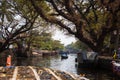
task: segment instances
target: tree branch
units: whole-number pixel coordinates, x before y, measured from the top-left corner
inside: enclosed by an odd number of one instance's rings
[[[58,11],[58,15],[59,14],[64,17],[64,18],[69,20],[70,21],[76,21],[74,20],[73,19],[72,17],[74,16],[70,17],[72,16],[66,13],[62,12],[62,10],[59,10],[57,6],[58,5],[56,5],[54,0],[51,0],[50,2],[56,11],[57,13]]]
[[[63,28],[65,29],[72,34],[75,34],[70,28],[65,25],[59,20],[54,17],[49,16],[45,15],[44,11],[42,10],[43,9],[35,5],[35,1],[34,0],[30,0],[32,4],[36,10],[40,15],[42,18],[51,23],[57,24]],[[69,17],[62,12],[63,11],[58,10],[58,9],[55,4],[53,0],[49,1],[52,3],[57,12],[63,15],[63,16],[67,18]],[[64,14],[62,14],[62,13],[63,13]]]
[[[96,10],[94,6],[95,4],[96,3],[92,0],[89,0],[91,7],[92,5],[92,10],[94,14],[94,21],[97,22],[98,20],[98,16],[95,10]]]

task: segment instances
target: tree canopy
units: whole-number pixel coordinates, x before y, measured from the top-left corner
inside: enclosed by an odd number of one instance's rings
[[[9,49],[9,47],[10,45],[15,43],[20,49],[20,45],[22,49],[23,48],[22,44],[24,43],[22,42],[29,43],[29,41],[27,42],[23,41],[27,39],[24,38],[30,37],[29,33],[36,28],[40,27],[39,28],[39,32],[42,31],[49,30],[46,28],[50,28],[48,26],[49,24],[40,18],[38,14],[34,9],[33,6],[31,6],[30,2],[26,0],[4,0],[0,1],[0,52],[5,51],[3,50]]]
[[[120,13],[120,1],[118,0],[3,0],[1,1],[0,2],[0,30],[2,34],[0,37],[2,37],[3,40],[1,44],[0,45],[0,51],[2,51],[4,49],[9,47],[9,45],[16,42],[22,38],[26,37],[20,36],[21,35],[29,33],[29,30],[31,30],[36,27],[41,26],[45,26],[49,23],[45,23],[44,25],[44,21],[45,20],[50,23],[57,24],[59,27],[60,28],[70,34],[74,35],[78,40],[82,42],[95,51],[101,53],[105,51],[105,47],[111,44],[111,38],[116,30],[119,37],[120,23],[120,17],[119,19]],[[117,38],[116,44],[120,43],[119,42],[119,39]],[[41,18],[45,19],[43,21]]]
[[[92,49],[97,52],[102,53],[100,52],[104,52],[105,48],[105,47],[109,42],[106,45],[106,38],[110,38],[111,34],[109,33],[113,33],[113,31],[120,29],[120,22],[119,18],[120,14],[120,1],[118,0],[40,0],[34,1],[36,0],[30,0],[31,3],[38,14],[44,19],[48,22],[56,24],[64,30],[65,30],[69,33],[73,35],[81,41],[87,45]],[[46,11],[46,7],[49,7],[50,10],[48,11]],[[44,4],[46,5],[41,5],[42,2],[46,3]]]
[[[32,10],[33,8],[34,7],[29,8],[29,5],[24,3],[23,1],[21,4],[18,4],[17,0],[15,3],[13,0],[3,0],[1,1],[0,2],[0,8],[1,6],[0,10],[1,14],[0,15],[0,29],[1,35],[0,33],[1,38],[0,39],[1,40],[0,44],[1,42],[0,47],[0,52],[1,52],[9,48],[9,44],[10,45],[14,43],[17,43],[17,41],[26,37],[27,37],[26,33],[31,29],[33,29],[35,27],[34,24],[35,23],[37,18],[38,18],[38,13],[37,13]],[[31,9],[31,13],[30,11]]]

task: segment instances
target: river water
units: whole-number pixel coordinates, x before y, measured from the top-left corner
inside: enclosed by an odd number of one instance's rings
[[[64,71],[71,72],[69,73],[79,74],[77,75],[81,74],[85,74],[85,76],[91,80],[120,80],[120,78],[116,77],[118,76],[113,75],[113,73],[109,71],[105,70],[97,69],[87,69],[79,68],[77,67],[77,63],[75,63],[76,54],[69,54],[68,57],[68,59],[61,59],[60,55],[52,56],[39,57],[29,58],[28,59],[24,58],[18,58],[16,64],[16,65],[21,66],[21,65],[23,66],[28,65],[37,66],[46,67],[59,70]]]

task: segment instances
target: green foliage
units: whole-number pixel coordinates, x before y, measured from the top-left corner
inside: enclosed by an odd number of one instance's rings
[[[94,34],[96,34],[96,36],[98,36],[99,37],[99,35],[101,35],[102,29],[103,27],[106,27],[104,26],[106,21],[107,17],[108,14],[106,12],[102,12],[98,10],[98,11],[96,11],[96,13],[98,16],[97,16],[97,20],[95,20],[95,16],[94,16],[94,13],[92,12],[92,10],[89,12],[89,14],[86,16],[90,24],[89,24],[89,26],[86,26],[86,28],[89,31],[92,30],[92,32],[94,32]],[[106,13],[106,14],[105,13]],[[90,27],[89,27],[90,26]]]
[[[57,40],[53,40],[51,46],[52,44],[52,49],[55,50],[59,50],[60,48],[60,50],[64,48],[63,44],[59,43],[61,42]]]
[[[76,41],[75,43],[71,43],[71,44],[67,46],[73,49],[77,49],[78,50],[83,49],[81,50],[85,50],[89,47],[87,45],[80,41]]]
[[[23,42],[25,42],[26,45],[27,43],[29,48],[30,46],[30,44],[33,39],[34,41],[34,38],[30,37],[32,39],[24,39],[28,36],[28,32],[29,34],[31,29],[39,27],[44,26],[44,27],[46,30],[45,26],[47,27],[48,24],[46,23],[39,17],[37,11],[36,13],[33,7],[29,1],[27,0],[3,0],[1,1],[0,2],[0,30],[2,31],[3,35],[3,37],[2,37],[4,41],[3,42],[1,46],[0,47],[0,51],[1,51],[9,47],[10,44],[12,44],[16,43],[16,45],[19,40],[19,43],[24,44]],[[39,40],[39,38],[40,37],[36,36],[36,40]],[[33,43],[40,44],[40,42],[38,42],[36,41],[36,42]],[[49,47],[49,46],[50,45],[46,46]],[[43,30],[38,30],[41,31]],[[24,36],[19,36],[22,35]],[[38,47],[40,47],[39,45]]]
[[[37,15],[37,14],[34,9],[33,6],[31,6],[30,2],[27,0],[13,0],[13,3],[17,4],[12,6],[14,6],[14,8],[19,12],[17,13],[23,15],[21,16],[30,20],[36,15]]]
[[[120,23],[119,17],[120,13],[119,8],[119,2],[118,0],[114,0],[111,2],[110,2],[103,0],[99,2],[100,1],[94,0],[2,0],[0,6],[0,12],[1,12],[0,16],[1,20],[0,25],[4,24],[2,23],[5,19],[6,18],[9,22],[13,20],[16,14],[23,18],[25,22],[32,22],[34,25],[35,26],[41,26],[36,24],[34,24],[34,19],[38,14],[44,19],[48,22],[56,24],[60,26],[62,30],[64,30],[78,38],[79,40],[83,42],[82,44],[80,41],[80,48],[86,48],[85,44],[86,44],[91,48],[94,50],[99,52],[103,50],[104,49],[104,45],[106,45],[110,44],[109,41],[111,35],[110,32],[112,32],[115,30],[119,29]],[[48,34],[50,33],[44,33],[41,35],[37,35],[34,37],[33,38],[33,45],[43,49],[57,49],[59,44],[59,41],[54,41],[51,39],[51,35]],[[37,23],[39,23],[43,26],[46,26],[47,23],[41,23],[42,19],[41,20],[39,16],[39,20],[37,17]],[[32,26],[26,30],[22,30],[24,28],[27,26],[25,24],[25,27],[21,27],[21,31],[26,31],[32,27],[32,28],[34,27]]]
[[[0,17],[2,22],[4,22],[5,18],[7,21],[12,21],[13,19],[14,14],[15,16],[14,10],[10,4],[7,2],[10,2],[6,0],[2,0],[1,2],[0,0]]]
[[[88,46],[87,45],[80,41],[76,41],[75,46],[80,49],[84,50],[88,49]]]
[[[32,37],[32,41],[31,44],[32,42],[32,47],[44,50],[55,50],[62,49],[63,48],[63,44],[60,43],[60,41],[54,40],[53,41],[52,36],[50,32],[49,33],[45,32],[42,32],[40,35],[39,32],[35,34],[34,33]],[[35,36],[34,37],[34,35],[35,35]]]

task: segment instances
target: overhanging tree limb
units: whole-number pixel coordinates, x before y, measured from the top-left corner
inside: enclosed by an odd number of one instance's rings
[[[60,20],[54,17],[48,15],[46,15],[46,13],[44,13],[43,9],[41,7],[39,7],[36,5],[34,0],[31,0],[32,6],[33,5],[37,12],[39,12],[40,15],[42,18],[51,23],[57,24],[67,30],[69,33],[71,33],[71,34],[76,34],[68,27],[65,25]],[[59,12],[59,14],[62,14],[62,12],[60,10],[59,11],[55,4],[54,4],[54,2],[52,2],[53,6],[56,8],[57,11]],[[63,16],[65,16],[66,17],[66,15],[63,13]],[[68,18],[68,17],[67,18]]]

